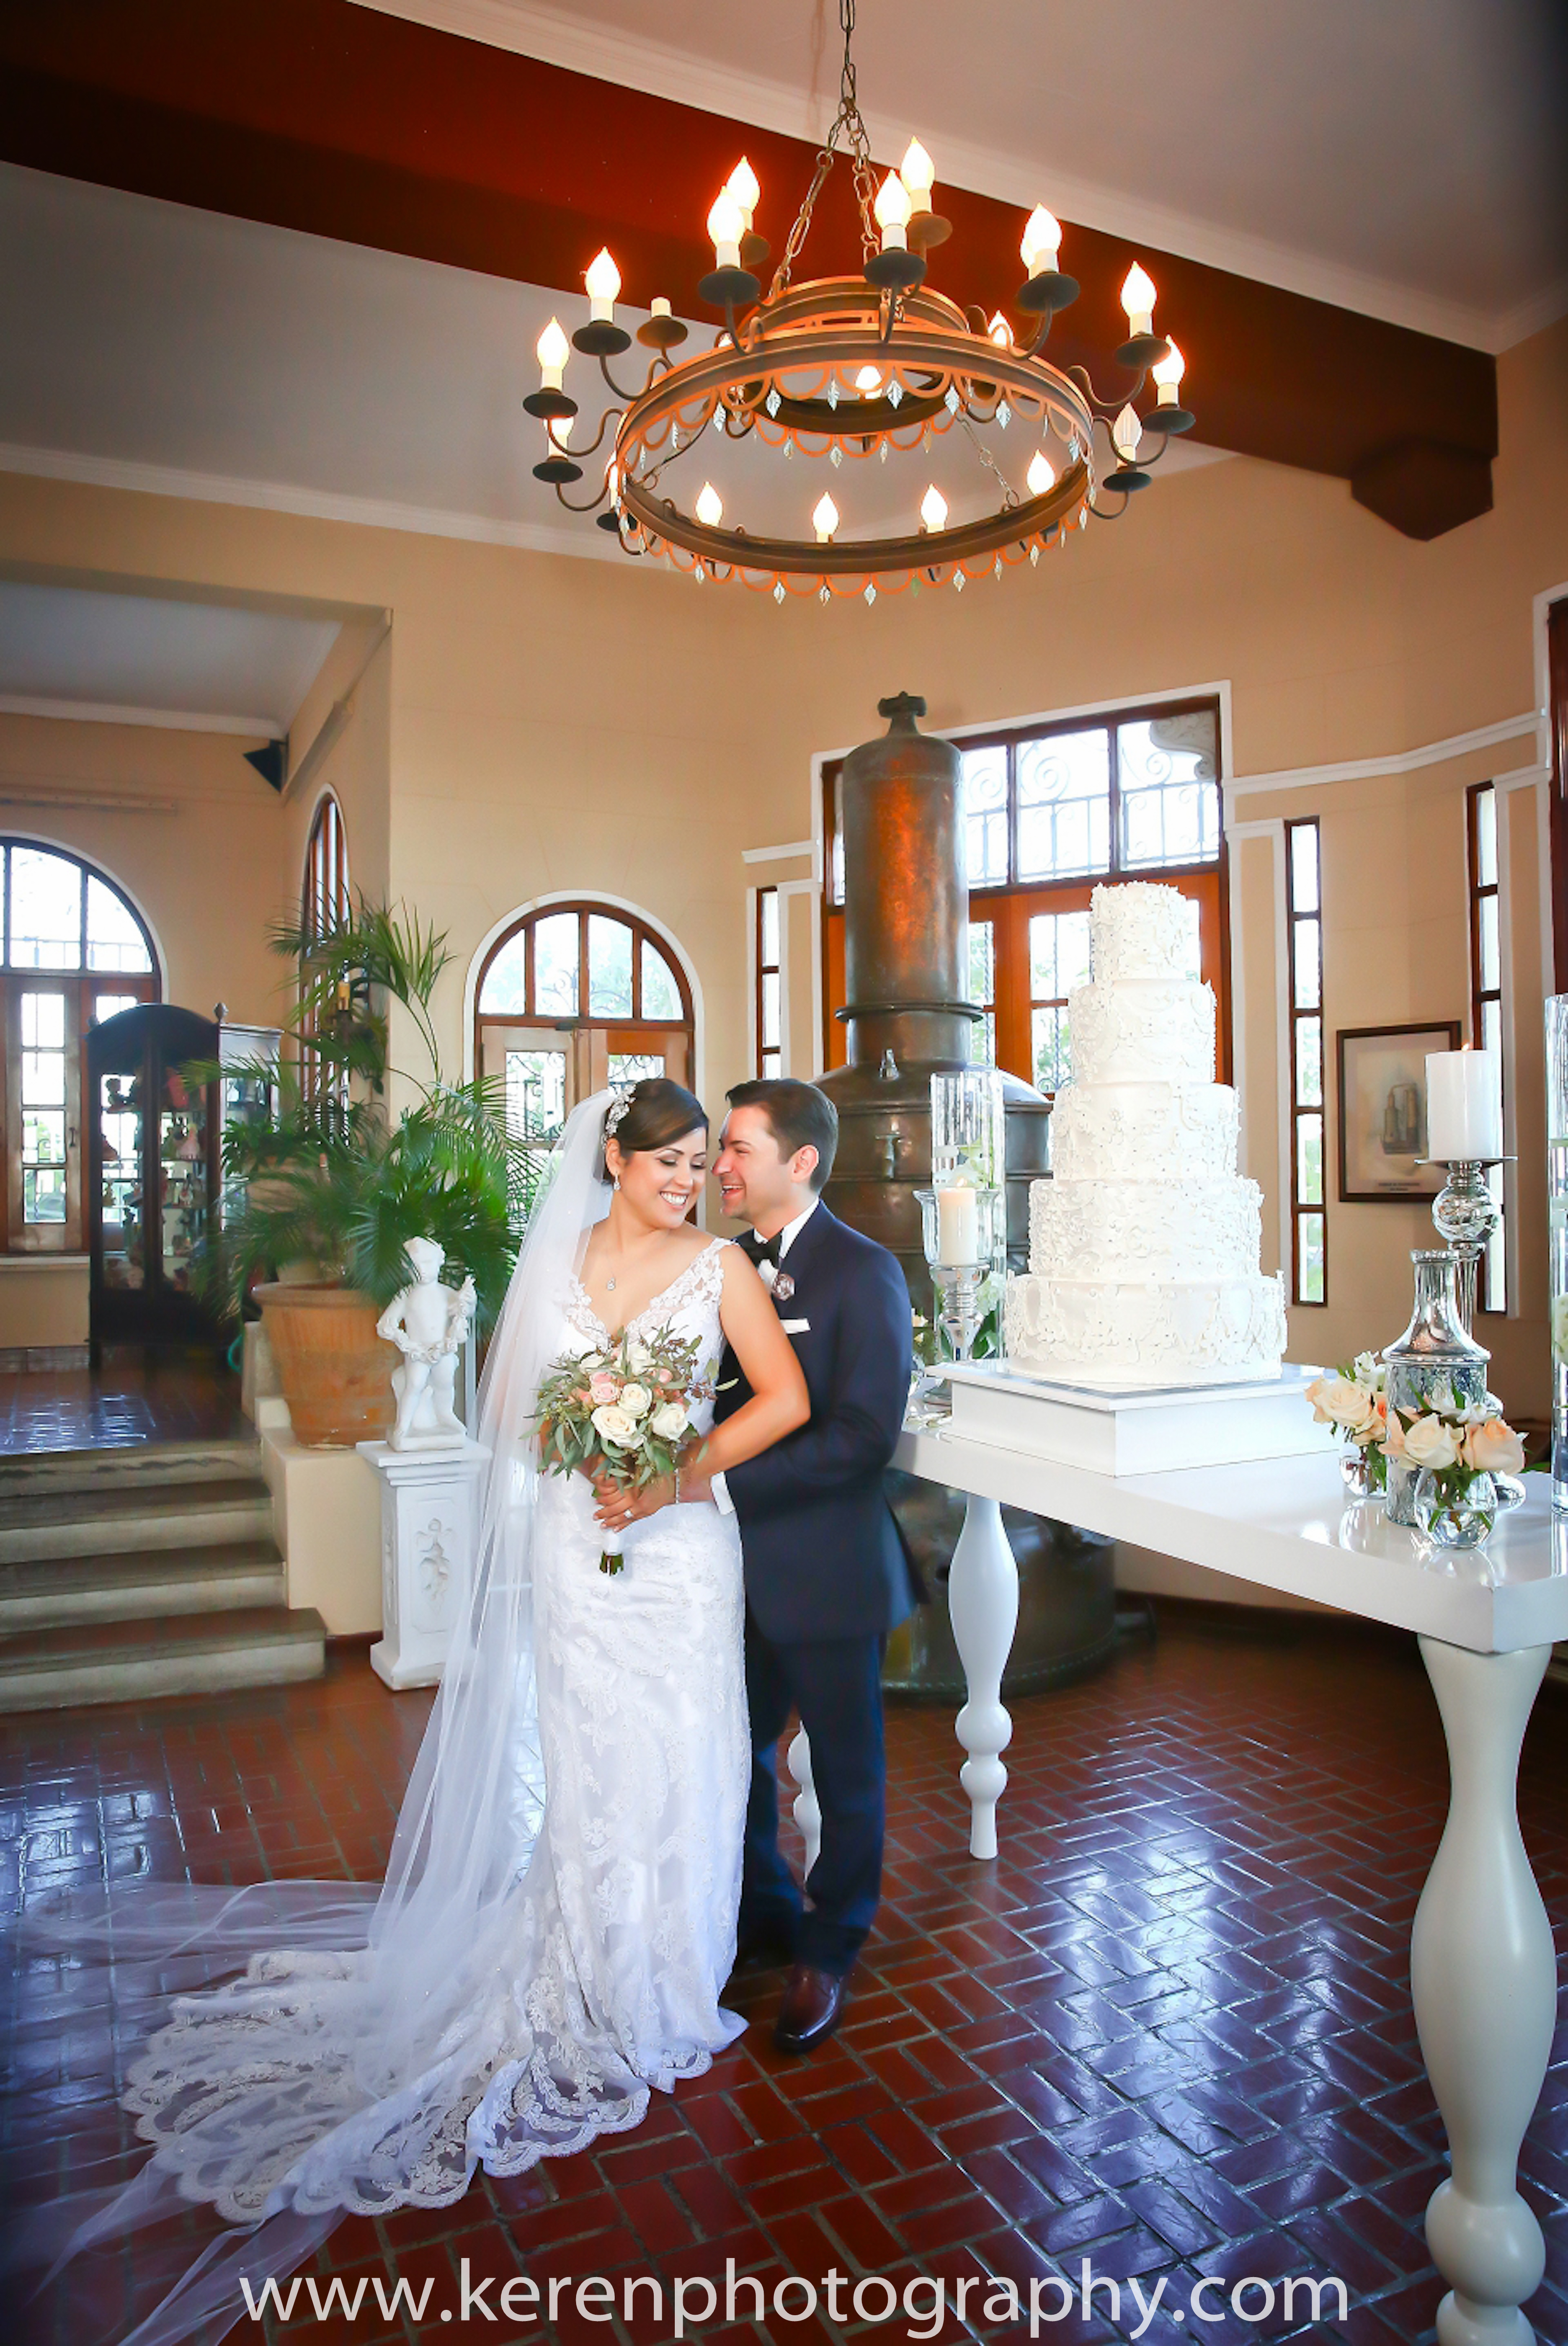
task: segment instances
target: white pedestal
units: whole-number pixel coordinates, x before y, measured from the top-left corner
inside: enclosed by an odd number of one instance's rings
[[[379,1440],[356,1445],[381,1484],[381,1541],[383,1638],[371,1649],[371,1663],[386,1685],[395,1689],[438,1684],[459,1606],[471,1585],[479,1530],[479,1478],[490,1452],[472,1440],[453,1447],[396,1451]]]
[[[292,1435],[285,1402],[263,1396],[256,1402],[263,1474],[272,1494],[276,1535],[285,1559],[288,1604],[294,1608],[315,1607],[332,1637],[361,1635],[382,1627],[377,1484],[368,1466],[351,1449],[301,1446]]]
[[[1321,1371],[1287,1363],[1275,1377],[1238,1383],[1116,1391],[1049,1382],[1004,1362],[946,1366],[952,1394],[952,1435],[1115,1476],[1156,1473],[1187,1467],[1229,1464],[1333,1450],[1343,1439],[1333,1426],[1317,1423],[1304,1389]]]

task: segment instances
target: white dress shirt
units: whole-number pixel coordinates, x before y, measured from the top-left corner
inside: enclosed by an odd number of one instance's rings
[[[779,1234],[779,1263],[780,1267],[796,1239],[816,1209],[820,1201],[814,1198],[805,1210],[784,1226]],[[724,1473],[720,1471],[712,1476],[710,1487],[714,1501],[723,1515],[735,1512],[728,1494]]]

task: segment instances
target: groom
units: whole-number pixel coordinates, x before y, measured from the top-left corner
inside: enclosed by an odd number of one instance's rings
[[[923,1596],[881,1484],[907,1409],[911,1352],[911,1311],[903,1275],[891,1253],[841,1222],[819,1200],[838,1146],[838,1113],[824,1092],[802,1081],[767,1078],[734,1087],[715,1169],[727,1215],[752,1225],[745,1248],[758,1265],[804,1371],[812,1409],[809,1422],[777,1445],[714,1479],[713,1496],[739,1518],[746,1592],[745,1658],[753,1755],[739,1921],[739,1955],[785,1956],[792,1964],[775,2036],[782,2050],[804,2053],[832,2034],[842,2013],[847,1976],[868,1933],[880,1896],[885,1799],[881,1665],[887,1635]],[[775,1749],[793,1706],[809,1739],[814,1789],[821,1814],[820,1851],[807,1880],[808,1909],[779,1850]],[[716,1417],[725,1419],[750,1396],[732,1352],[725,1352]]]

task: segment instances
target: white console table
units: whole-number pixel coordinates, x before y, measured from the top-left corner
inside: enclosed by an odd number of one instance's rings
[[[975,1857],[993,1858],[1011,1722],[999,1690],[1018,1615],[1017,1576],[999,1514],[1002,1503],[1129,1541],[1234,1577],[1243,1602],[1247,1584],[1317,1599],[1352,1615],[1415,1631],[1442,1719],[1451,1772],[1447,1827],[1418,1906],[1411,1943],[1412,1995],[1422,2055],[1449,2136],[1451,2174],[1430,2201],[1425,2226],[1433,2260],[1451,2287],[1438,2313],[1439,2346],[1528,2346],[1533,2333],[1520,2308],[1544,2274],[1541,2228],[1514,2187],[1519,2148],[1546,2074],[1555,2017],[1556,1968],[1552,1933],[1518,1829],[1515,1786],[1522,1738],[1554,1641],[1568,1637],[1568,1524],[1552,1517],[1548,1478],[1530,1475],[1526,1505],[1506,1515],[1483,1555],[1422,1557],[1414,1537],[1373,1509],[1347,1506],[1336,1457],[1315,1455],[1116,1477],[936,1431],[906,1433],[894,1463],[906,1472],[967,1493],[966,1519],[949,1576],[950,1607],[969,1697],[957,1719]]]

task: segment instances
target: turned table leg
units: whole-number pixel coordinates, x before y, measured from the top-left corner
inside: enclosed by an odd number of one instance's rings
[[[809,1876],[820,1851],[821,1816],[812,1778],[810,1747],[805,1729],[799,1728],[787,1752],[787,1763],[799,1790],[792,1806],[792,1815],[804,1841],[804,1873]]]
[[[996,1807],[1008,1778],[1000,1756],[1011,1740],[1012,1720],[1001,1699],[1001,1682],[1015,1631],[1019,1602],[1017,1569],[1002,1523],[997,1501],[971,1494],[967,1499],[963,1526],[951,1565],[949,1581],[950,1617],[965,1678],[967,1698],[955,1722],[955,1735],[968,1755],[959,1775],[972,1803],[971,1854],[979,1860],[997,1856]]]
[[[1515,2188],[1518,2151],[1544,2081],[1554,2026],[1556,1979],[1553,1934],[1523,1846],[1517,1821],[1516,1778],[1522,1735],[1550,1655],[1545,1647],[1487,1656],[1422,1637],[1420,1647],[1438,1699],[1450,1756],[1451,1792],[1445,1831],[1418,1907],[1411,1945],[1412,1994],[1422,2055],[1449,2137],[1451,2172],[1429,2202],[1425,2230],[1435,2263],[1451,2286],[1436,2319],[1439,2346],[1527,2346],[1534,2333],[1520,2308],[1543,2278],[1544,2250],[1540,2225]]]

